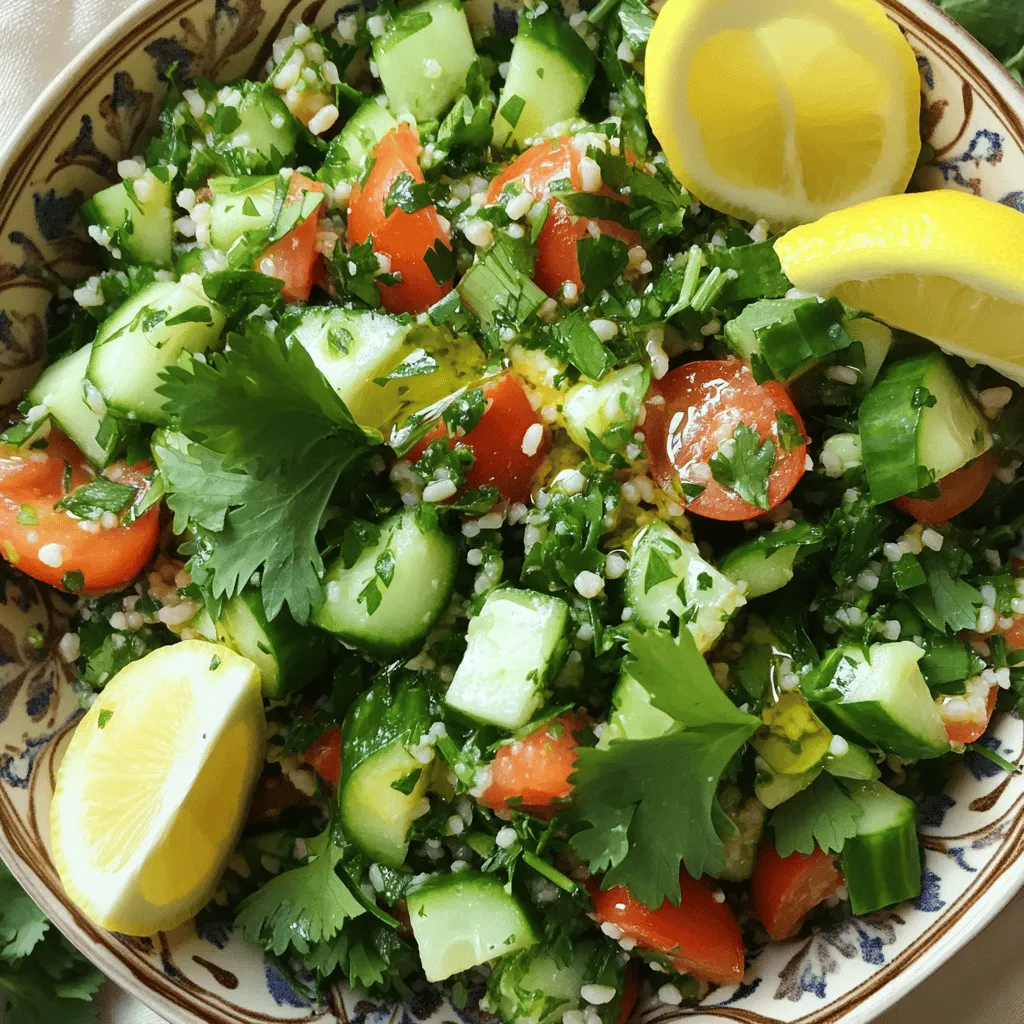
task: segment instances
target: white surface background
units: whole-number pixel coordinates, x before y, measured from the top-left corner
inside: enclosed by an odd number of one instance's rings
[[[885,1024],[1024,1024],[1024,969],[1021,953],[1024,930],[1024,896],[1018,898],[985,932],[951,962],[882,1018]],[[9,141],[21,116],[66,62],[81,50],[110,21],[130,4],[131,0],[0,0],[0,145]],[[102,996],[104,1024],[158,1024],[160,1019],[108,985]],[[10,1021],[6,1024],[41,1024],[37,1022]]]

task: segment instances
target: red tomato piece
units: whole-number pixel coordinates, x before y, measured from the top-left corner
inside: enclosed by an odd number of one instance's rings
[[[683,871],[680,878],[682,897],[679,907],[666,901],[656,911],[648,908],[632,897],[623,886],[604,890],[588,886],[598,922],[613,924],[640,947],[665,954],[678,971],[718,984],[736,984],[742,980],[745,970],[745,959],[742,933],[734,914],[727,904],[716,900],[713,890],[702,881],[694,880]]]
[[[937,482],[940,492],[939,498],[927,500],[910,497],[897,498],[891,502],[894,507],[923,524],[938,524],[946,522],[965,511],[981,498],[991,480],[998,463],[994,455],[988,453]]]
[[[322,202],[311,215],[275,243],[268,247],[256,261],[256,269],[260,272],[283,281],[282,295],[288,302],[308,301],[317,274],[320,261],[316,243],[324,206]],[[294,171],[289,182],[288,202],[301,201],[303,192],[323,192],[323,184],[308,178]]]
[[[340,727],[334,725],[313,742],[305,752],[304,759],[316,772],[322,779],[335,785],[340,782],[341,772],[342,739]]]
[[[686,503],[687,511],[717,520],[736,521],[756,518],[765,512],[713,479],[708,461],[730,439],[741,422],[758,432],[763,442],[770,440],[776,444],[776,459],[768,481],[768,506],[773,509],[786,499],[805,472],[807,444],[798,445],[786,452],[779,443],[777,413],[789,414],[804,432],[803,420],[782,385],[773,381],[758,385],[746,364],[738,360],[707,360],[688,363],[653,384],[647,398],[644,428],[653,478],[664,489],[678,494],[681,482],[705,487],[702,493]]]
[[[156,506],[131,524],[105,528],[96,523],[87,523],[53,507],[65,494],[65,475],[70,469],[70,489],[86,484],[95,478],[83,454],[63,433],[54,429],[49,433],[47,449],[28,451],[0,445],[0,554],[31,577],[61,589],[66,573],[81,572],[85,591],[99,591],[120,587],[134,579],[154,554],[159,536],[159,512]],[[131,467],[121,461],[103,470],[104,477],[144,489],[148,487],[151,468],[145,461]]]
[[[417,184],[425,182],[417,159],[421,148],[416,130],[408,125],[400,125],[381,140],[372,152],[373,165],[365,183],[352,188],[348,209],[348,234],[352,244],[362,244],[372,237],[373,251],[389,260],[391,273],[401,273],[402,283],[379,286],[383,305],[390,313],[422,313],[449,292],[453,286],[451,279],[439,285],[424,259],[426,251],[438,244],[451,248],[450,229],[432,204],[409,214],[396,207],[386,217],[384,205],[394,181],[403,173],[408,173]]]
[[[563,202],[553,201],[545,224],[537,240],[537,256],[534,279],[538,286],[550,296],[556,296],[565,282],[570,281],[582,290],[582,286],[576,246],[577,241],[586,236],[592,223],[604,234],[620,239],[632,247],[640,244],[639,233],[614,221],[573,216]],[[580,164],[583,154],[572,145],[571,136],[563,136],[555,140],[542,142],[525,151],[492,181],[487,193],[487,204],[497,203],[505,185],[516,180],[539,201],[550,199],[550,185],[553,181],[569,178],[575,191],[582,191]],[[621,195],[607,186],[602,186],[599,195],[622,200]]]
[[[466,475],[466,488],[472,489],[488,486],[496,487],[502,497],[512,502],[529,502],[534,481],[548,451],[548,439],[545,431],[536,450],[527,443],[528,455],[523,449],[525,436],[531,427],[542,422],[530,403],[521,381],[515,374],[509,372],[483,385],[483,392],[488,401],[487,407],[477,425],[466,435],[460,439],[449,438],[449,445],[463,444],[473,449],[475,461]],[[446,427],[440,423],[409,451],[408,459],[415,462],[431,442],[448,435]]]
[[[615,1024],[626,1024],[630,1017],[636,1005],[638,994],[638,987],[637,968],[631,960],[625,967],[623,981],[623,989],[621,995],[619,1015]]]
[[[807,914],[842,886],[843,879],[832,858],[817,847],[811,855],[794,853],[785,858],[780,857],[773,846],[767,844],[760,852],[752,883],[755,912],[771,938],[776,941],[789,938],[799,930]]]
[[[1006,630],[1002,632],[1007,644],[1011,649],[1016,650],[1024,649],[1024,616],[1016,614],[1013,618],[1013,624]]]
[[[980,739],[986,731],[996,706],[999,690],[996,684],[984,682],[979,677],[968,682],[967,691],[963,696],[944,697],[940,702],[939,709],[948,738],[952,742],[970,744]]]
[[[523,739],[500,748],[491,767],[491,782],[480,798],[480,802],[493,810],[503,810],[510,799],[519,798],[524,809],[534,812],[549,810],[553,802],[567,798],[573,790],[569,780],[576,762],[578,742],[574,734],[585,725],[583,715],[565,714],[547,723]]]

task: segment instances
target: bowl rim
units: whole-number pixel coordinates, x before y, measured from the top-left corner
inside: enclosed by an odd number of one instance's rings
[[[949,908],[904,951],[850,991],[813,1012],[794,1019],[793,1024],[865,1024],[915,988],[972,939],[1003,910],[1024,884],[1024,815],[1018,812],[1016,829],[1006,835],[1003,850],[980,874],[977,892],[968,892]],[[35,167],[28,154],[39,146],[38,135],[58,131],[75,110],[69,95],[76,87],[86,91],[113,69],[110,50],[156,23],[165,24],[203,0],[137,0],[105,28],[62,69],[23,116],[0,151],[0,224],[4,221]],[[215,1008],[170,985],[157,986],[162,974],[135,969],[119,944],[83,918],[16,849],[0,819],[0,859],[61,932],[111,980],[173,1024],[193,1024],[199,1014]],[[1024,89],[986,48],[930,0],[879,0],[882,6],[918,28],[951,64],[955,65],[1000,118],[1019,149],[1024,153]],[[773,1024],[775,1019],[736,1009],[736,1019],[756,1024]],[[227,1013],[217,1020],[234,1024],[257,1019],[257,1014],[242,1016]],[[285,0],[281,21],[292,15],[302,0]],[[55,748],[72,725],[68,723],[50,744]],[[680,1019],[667,1012],[651,1020],[663,1022]],[[314,1012],[296,1022],[326,1020]],[[712,1008],[704,1020],[721,1015]],[[322,1],[311,6],[319,11]]]

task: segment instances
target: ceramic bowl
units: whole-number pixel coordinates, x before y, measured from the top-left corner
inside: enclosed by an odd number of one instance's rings
[[[143,0],[93,42],[41,98],[16,135],[0,165],[0,407],[16,401],[37,373],[45,350],[49,306],[53,296],[90,274],[90,248],[75,215],[82,200],[117,178],[116,163],[142,149],[162,98],[164,73],[175,63],[184,74],[225,80],[263,67],[272,42],[290,18],[329,25],[340,0]],[[107,933],[88,923],[68,901],[48,856],[48,813],[56,765],[79,714],[67,666],[56,649],[68,611],[59,597],[10,572],[0,578],[0,856],[61,930],[110,977],[173,1024],[278,1024],[332,1020],[476,1021],[480,1012],[453,1009],[429,988],[400,1008],[372,1002],[350,991],[335,989],[324,1007],[310,1006],[262,954],[225,930],[198,930],[192,925],[144,941]],[[751,953],[743,985],[713,991],[702,1004],[672,1008],[656,1003],[637,1010],[645,1024],[667,1024],[685,1017],[757,1024],[868,1021],[925,978],[984,926],[1024,884],[1024,776],[1007,776],[986,759],[969,754],[947,791],[921,809],[922,842],[926,851],[922,894],[916,901]],[[917,188],[960,188],[1024,211],[1024,93],[986,52],[926,0],[881,0],[919,54],[926,138],[934,152],[933,162],[918,173]],[[508,0],[467,0],[471,20],[514,34],[517,10]],[[984,741],[1012,761],[1023,761],[1021,720],[1005,717]]]

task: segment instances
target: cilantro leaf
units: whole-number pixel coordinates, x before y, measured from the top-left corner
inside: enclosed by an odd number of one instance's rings
[[[857,834],[857,824],[863,811],[828,774],[822,773],[811,786],[782,804],[774,811],[770,823],[774,830],[776,850],[783,859],[795,852],[810,855],[817,844],[825,853],[840,853],[846,840]]]
[[[625,885],[636,898],[648,906],[658,907],[665,898],[677,904],[680,898],[679,875],[681,864],[693,877],[719,873],[724,867],[724,848],[715,822],[723,817],[715,799],[719,780],[729,763],[758,727],[759,720],[742,712],[721,692],[687,630],[677,639],[660,629],[632,637],[627,670],[650,694],[652,704],[676,718],[683,729],[657,739],[614,741],[607,750],[581,747],[573,781],[576,802],[568,813],[584,826],[570,841],[575,854],[588,861],[592,871],[606,871],[604,886]]]
[[[277,876],[241,903],[235,923],[246,940],[260,945],[277,955],[282,955],[290,948],[300,955],[307,955],[315,945],[334,939],[347,921],[362,914],[365,910],[335,871],[344,851],[333,843],[329,830],[308,842],[309,860],[303,867],[292,869]]]
[[[762,509],[768,510],[768,483],[776,458],[776,446],[771,440],[761,441],[760,433],[741,421],[737,426],[731,439],[725,442],[707,462],[715,480],[735,493],[750,504]]]
[[[927,587],[918,587],[908,592],[908,596],[927,623],[940,632],[974,629],[977,622],[977,609],[983,602],[978,590],[961,577],[970,568],[970,560],[961,549],[951,543],[940,552],[925,550],[917,557],[926,577]]]
[[[1017,0],[937,0],[938,5],[951,17],[960,23],[998,58],[1003,62],[1019,81],[1024,63],[1024,10]]]
[[[50,926],[44,914],[7,871],[5,867],[0,866],[0,961],[13,962],[30,955],[38,943],[42,941]]]

